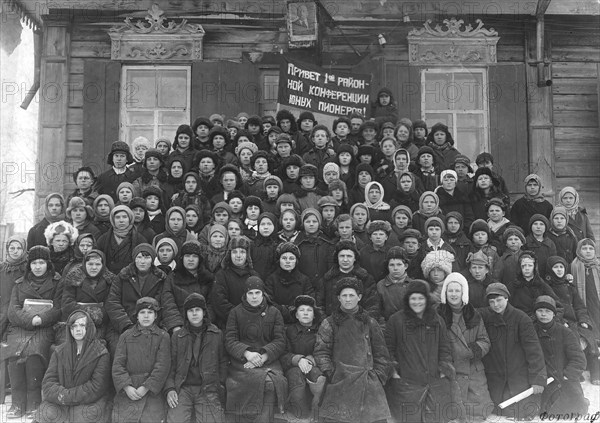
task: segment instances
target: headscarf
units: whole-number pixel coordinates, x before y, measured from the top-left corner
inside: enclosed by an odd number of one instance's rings
[[[96,329],[93,319],[86,311],[76,310],[69,315],[65,326],[66,336],[65,347],[67,348],[62,358],[66,361],[62,364],[67,371],[63,372],[65,379],[62,384],[68,389],[76,387],[76,377],[80,372],[80,365],[84,366],[90,363],[91,359],[109,353],[101,342],[97,340]],[[72,324],[77,320],[84,317],[86,318],[86,333],[83,340],[83,344],[79,355],[77,355],[77,344],[72,335],[70,329]]]
[[[397,190],[404,194],[409,194],[413,193],[416,189],[416,176],[412,173],[408,171],[404,171],[406,172],[401,172],[400,174],[396,174],[397,176],[396,181]],[[409,189],[408,193],[405,193],[405,192],[401,190],[401,186],[400,182],[403,176],[405,176],[405,175],[409,176],[411,178],[412,182],[411,186]]]
[[[44,215],[46,220],[51,223],[57,222],[65,219],[66,203],[64,197],[59,193],[50,193],[45,197],[44,204]],[[48,202],[53,198],[58,198],[61,204],[61,209],[62,207],[61,213],[57,216],[51,216],[48,210]]]
[[[104,194],[102,194],[97,197],[96,198],[93,203],[93,208],[95,219],[95,221],[100,222],[106,222],[110,220],[110,210],[111,212],[113,208],[114,210],[115,205],[114,201],[110,195]],[[107,201],[107,202],[109,206],[109,215],[107,216],[101,216],[96,212],[98,204],[98,203],[103,200]]]
[[[438,215],[440,211],[439,208],[439,198],[436,193],[435,193],[431,191],[426,191],[420,196],[419,201],[419,208],[418,213],[426,217],[430,217]],[[431,196],[435,200],[436,206],[433,210],[433,211],[427,213],[423,211],[423,204],[424,200],[427,196]]]
[[[390,205],[384,202],[383,197],[384,199],[384,187],[378,182],[372,181],[367,183],[365,187],[365,205],[370,208],[377,210],[390,210]],[[381,198],[375,203],[371,203],[368,197],[368,193],[372,186],[375,186],[379,188],[381,194]]]
[[[27,263],[27,246],[26,239],[19,235],[13,235],[8,238],[5,244],[5,257],[6,261],[1,265],[0,270],[7,272],[11,272],[19,268]],[[14,259],[9,256],[8,251],[9,247],[12,242],[18,242],[21,246],[23,251],[21,255],[18,259]]]
[[[165,232],[173,239],[184,236],[187,230],[185,222],[185,218],[186,214],[183,208],[177,206],[173,206],[166,211],[165,218]],[[168,223],[171,215],[177,211],[181,215],[183,220],[183,224],[182,228],[177,233],[170,227]]]
[[[106,269],[106,260],[104,252],[98,249],[94,248],[87,252],[83,257],[83,261],[82,270],[87,277],[92,279],[96,279],[101,277],[105,273]],[[90,259],[95,257],[99,257],[102,263],[102,267],[99,273],[93,278],[88,274],[87,269],[85,265]]]
[[[576,253],[577,257],[573,261],[571,265],[571,269],[578,291],[578,292],[584,303],[587,307],[586,282],[586,278],[591,272],[596,289],[597,292],[600,293],[600,269],[599,271],[600,262],[596,256],[591,259],[587,259],[582,256],[581,250],[584,245],[592,245],[596,250],[596,245],[594,241],[588,238],[584,238],[578,242]]]
[[[225,257],[230,251],[228,250],[229,238],[228,232],[225,226],[216,223],[210,226],[208,240],[209,240],[208,245],[205,250],[205,254],[204,259],[206,268],[211,272],[216,272],[220,267]],[[217,232],[223,234],[225,238],[224,246],[220,248],[215,248],[210,242],[212,235]]]
[[[408,172],[408,170],[410,163],[410,156],[409,151],[403,148],[398,148],[394,153],[393,158],[394,166],[394,170],[397,174],[399,173],[404,174],[402,173]],[[406,169],[403,170],[399,168],[399,164],[397,161],[396,156],[402,152],[407,158]]]
[[[544,200],[544,196],[542,192],[543,185],[542,182],[541,178],[536,174],[530,174],[524,179],[525,186],[527,185],[529,181],[534,180],[538,183],[539,187],[538,193],[534,195],[533,196],[528,194],[526,189],[525,188],[524,198],[527,200],[537,202],[543,202]]]
[[[550,231],[556,235],[560,235],[566,233],[568,229],[568,221],[569,217],[566,208],[562,206],[555,206],[552,211],[550,217]],[[559,229],[555,227],[553,218],[557,215],[562,215],[565,217],[567,225],[562,229],[560,231]]]
[[[91,233],[81,233],[77,238],[74,244],[74,259],[78,262],[82,261],[84,257],[79,248],[79,245],[82,240],[86,238],[90,238],[92,241],[92,249],[96,248],[96,241],[94,237]]]
[[[575,216],[579,211],[579,202],[580,200],[578,192],[572,186],[567,186],[560,191],[558,196],[560,205],[564,206],[570,218],[575,218]],[[575,198],[575,201],[572,207],[567,207],[562,201],[563,196],[568,193],[572,194]]]
[[[126,237],[131,231],[134,225],[134,215],[130,208],[124,205],[119,205],[114,207],[111,211],[109,219],[112,227],[114,235],[120,238]],[[121,230],[116,229],[115,224],[115,214],[122,211],[126,212],[129,218],[129,225],[125,229]]]

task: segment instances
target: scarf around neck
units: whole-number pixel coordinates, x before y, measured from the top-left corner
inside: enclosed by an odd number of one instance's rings
[[[560,192],[558,197],[559,199],[559,205],[565,208],[570,218],[574,218],[579,211],[579,202],[580,200],[578,192],[572,187],[568,186],[563,188]],[[572,194],[575,198],[574,204],[570,207],[567,207],[562,201],[563,196],[568,193]]]

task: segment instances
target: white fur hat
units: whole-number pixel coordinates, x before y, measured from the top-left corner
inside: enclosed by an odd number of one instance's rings
[[[59,234],[63,234],[67,236],[69,240],[71,247],[75,242],[79,235],[78,230],[71,224],[63,220],[50,224],[45,230],[44,233],[48,247],[52,244],[52,240],[55,236]]]
[[[446,293],[448,285],[453,282],[457,283],[461,286],[462,290],[462,300],[463,304],[467,304],[469,301],[469,292],[468,283],[465,277],[461,274],[457,272],[453,272],[448,275],[445,279],[441,291],[441,302],[445,304],[446,302]]]
[[[425,278],[427,278],[431,270],[437,267],[441,269],[448,275],[452,272],[452,263],[454,260],[454,255],[446,250],[438,250],[429,252],[422,261],[421,265]]]

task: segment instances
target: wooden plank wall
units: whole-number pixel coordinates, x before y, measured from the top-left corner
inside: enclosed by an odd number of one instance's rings
[[[555,147],[556,193],[566,186],[574,186],[580,194],[580,203],[587,209],[597,240],[600,235],[600,126],[599,100],[600,80],[600,32],[597,27],[595,32],[582,30],[578,34],[551,33],[553,96],[553,116]]]

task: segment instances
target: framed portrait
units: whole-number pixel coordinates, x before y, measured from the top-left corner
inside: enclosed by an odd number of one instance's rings
[[[316,44],[318,37],[318,29],[317,6],[314,1],[292,1],[287,2],[287,22],[289,43],[292,48],[312,47]]]

